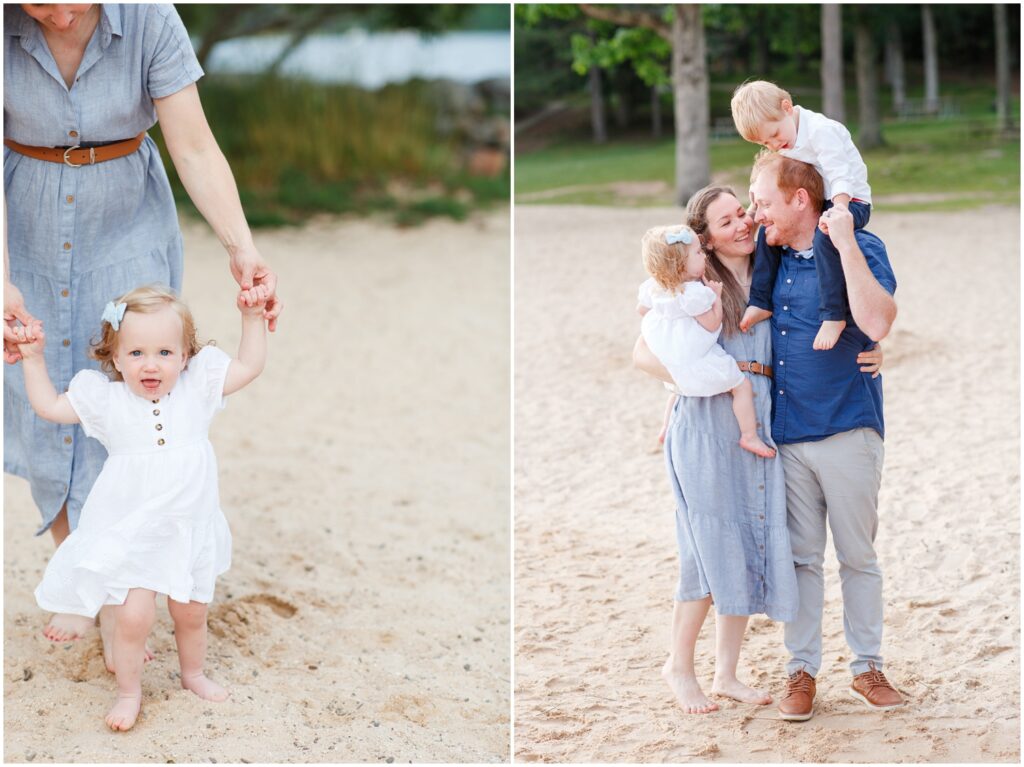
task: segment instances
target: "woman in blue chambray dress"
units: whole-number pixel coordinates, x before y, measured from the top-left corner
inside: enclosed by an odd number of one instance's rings
[[[158,148],[147,134],[136,151],[118,158],[80,166],[38,159],[25,153],[37,147],[97,147],[133,138],[160,122],[171,158],[190,196],[228,251],[230,268],[239,285],[263,284],[273,293],[277,282],[253,244],[230,169],[206,123],[195,83],[203,75],[182,22],[171,5],[104,4],[87,6],[29,5],[4,7],[4,179],[6,198],[4,321],[4,359],[11,364],[20,358],[11,342],[13,327],[37,317],[54,343],[46,348],[46,366],[55,385],[65,389],[76,372],[99,365],[88,356],[91,341],[99,336],[103,306],[114,297],[146,283],[160,283],[181,291],[183,259],[182,240],[171,190]],[[50,529],[58,546],[76,526],[82,506],[106,458],[105,449],[76,426],[50,424],[35,416],[27,400],[20,365],[12,365],[4,377],[4,470],[27,479],[43,520],[37,534]],[[56,642],[78,638],[92,623],[77,616],[57,616],[43,633]],[[265,314],[272,331],[282,307],[275,296]]]
[[[694,671],[694,649],[701,628],[712,603],[716,612],[716,661],[711,693],[758,705],[771,704],[771,695],[741,683],[735,673],[749,615],[762,613],[781,623],[795,619],[799,599],[787,527],[785,484],[781,459],[763,459],[739,447],[740,435],[729,394],[708,397],[679,397],[665,437],[665,454],[670,482],[676,502],[675,527],[681,570],[675,596],[670,655],[661,672],[686,713],[707,713],[719,707],[704,695]],[[746,307],[755,246],[753,221],[730,188],[709,186],[693,195],[687,207],[687,223],[698,235],[708,257],[707,277],[723,283],[723,331],[719,342],[734,360],[772,364],[770,323],[760,322],[748,333],[739,332],[739,322]],[[771,381],[768,376],[747,372],[753,388],[759,435],[771,446]],[[634,355],[639,368],[669,383],[672,379],[640,340]],[[865,372],[876,372],[881,352],[861,355]]]

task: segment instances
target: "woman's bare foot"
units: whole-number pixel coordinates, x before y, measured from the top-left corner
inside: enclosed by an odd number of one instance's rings
[[[742,448],[765,458],[772,458],[776,456],[776,451],[765,444],[756,434],[750,435],[741,435],[739,443]]]
[[[127,695],[119,694],[112,707],[105,718],[106,723],[113,731],[127,731],[135,724],[141,707],[141,689],[137,694]]]
[[[42,633],[49,641],[58,642],[78,641],[94,626],[94,619],[78,615],[66,614],[54,614]]]
[[[674,694],[678,703],[685,713],[691,714],[700,713],[707,713],[718,710],[718,705],[707,698],[702,691],[694,676],[673,671],[671,661],[667,661],[662,670],[662,675]]]
[[[769,705],[772,701],[771,695],[763,691],[757,690],[743,684],[736,679],[720,679],[716,676],[711,689],[712,694],[727,697],[745,703],[760,705]]]
[[[225,688],[208,678],[203,673],[186,676],[182,673],[182,687],[193,692],[203,699],[215,702],[221,702],[225,700],[229,697],[229,693]]]
[[[757,323],[772,317],[772,312],[755,306],[748,306],[741,319],[740,326],[741,331],[746,332]]]
[[[813,343],[813,349],[818,350],[828,350],[833,348],[841,335],[846,326],[846,322],[842,320],[838,321],[822,321],[819,330]]]
[[[109,606],[101,609],[99,617],[99,626],[105,666],[109,673],[115,673],[112,651],[113,645],[114,621],[113,615],[107,618]],[[144,662],[147,663],[153,659],[154,655],[147,642],[144,647]]]

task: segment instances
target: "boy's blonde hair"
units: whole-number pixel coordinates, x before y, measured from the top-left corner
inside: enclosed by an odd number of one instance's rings
[[[743,83],[735,91],[731,100],[731,111],[737,131],[744,139],[753,143],[760,143],[760,129],[766,122],[782,119],[786,114],[782,107],[783,99],[792,103],[792,97],[787,91],[768,81],[755,80]]]
[[[134,289],[114,300],[115,306],[122,303],[126,304],[125,315],[131,312],[150,314],[155,313],[166,306],[170,306],[181,317],[183,329],[183,350],[187,361],[196,355],[203,345],[198,342],[194,320],[190,310],[170,288],[158,285],[148,285]],[[94,341],[90,354],[114,380],[123,380],[122,376],[113,365],[113,357],[116,352],[118,333],[109,322],[103,322],[99,341]]]
[[[673,292],[686,281],[686,266],[689,256],[701,247],[700,239],[689,226],[681,225],[653,227],[642,236],[642,259],[645,270],[665,291]],[[670,244],[666,240],[666,234],[678,234],[684,231],[689,232],[693,240],[688,244],[680,242]]]

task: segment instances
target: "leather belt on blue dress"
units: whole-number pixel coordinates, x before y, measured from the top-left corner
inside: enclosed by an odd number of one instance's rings
[[[748,372],[765,376],[771,378],[773,377],[773,370],[771,366],[754,361],[738,361],[737,365],[742,372]]]
[[[130,155],[138,150],[147,132],[143,131],[134,138],[92,147],[83,148],[79,146],[63,147],[40,147],[24,145],[9,139],[4,138],[4,145],[18,153],[35,159],[65,164],[71,167],[94,164]]]

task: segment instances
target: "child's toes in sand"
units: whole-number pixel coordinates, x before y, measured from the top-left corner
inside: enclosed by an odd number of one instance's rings
[[[141,689],[137,694],[127,695],[119,694],[114,704],[105,718],[106,723],[114,731],[127,731],[135,724],[141,705]]]
[[[707,698],[702,691],[697,681],[693,676],[672,671],[668,661],[662,670],[662,674],[672,691],[679,705],[685,713],[691,714],[706,713],[718,710],[718,705]]]
[[[712,686],[712,694],[730,698],[740,702],[758,705],[769,705],[772,701],[771,695],[763,691],[757,690],[743,684],[736,679],[720,679],[716,677]]]
[[[215,702],[221,702],[225,700],[229,697],[229,691],[222,686],[206,677],[204,674],[200,673],[189,675],[182,673],[182,687],[193,692],[203,699]]]
[[[80,615],[62,614],[54,614],[42,633],[48,639],[54,642],[62,642],[75,641],[83,637],[94,625],[94,620]]]
[[[739,443],[742,448],[765,458],[772,458],[776,456],[776,451],[768,446],[754,433],[753,435],[741,435]]]

